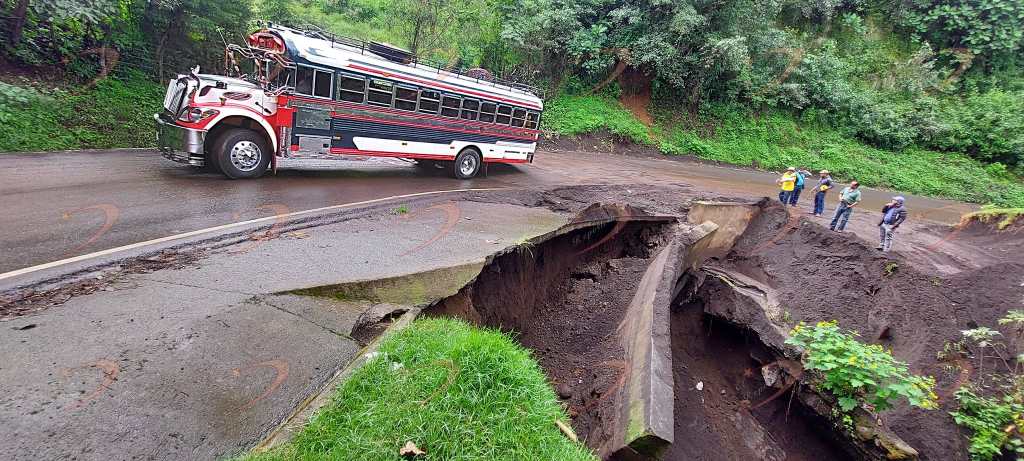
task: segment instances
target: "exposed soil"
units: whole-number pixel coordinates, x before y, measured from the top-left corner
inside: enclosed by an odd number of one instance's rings
[[[616,436],[608,422],[619,418],[615,401],[625,380],[624,352],[615,332],[656,247],[662,242],[657,225],[633,222],[621,227],[611,224],[578,230],[532,247],[526,246],[497,258],[485,268],[476,281],[454,296],[444,300],[426,311],[429,315],[453,315],[481,324],[515,332],[520,343],[533,351],[560,396],[566,403],[576,431],[581,440],[600,452],[602,445]],[[611,238],[605,238],[611,232],[617,233]]]
[[[829,432],[820,429],[827,426],[798,402],[791,400],[788,392],[777,395],[777,389],[766,386],[759,368],[774,355],[751,333],[703,314],[705,300],[695,299],[675,306],[672,316],[672,351],[674,382],[676,395],[674,442],[661,459],[668,460],[744,460],[748,459],[809,461],[851,459],[833,441]]]
[[[919,267],[899,256],[881,253],[865,242],[827,229],[804,219],[794,220],[779,206],[772,203],[754,221],[725,260],[711,263],[754,278],[776,290],[788,317],[795,321],[812,322],[837,319],[842,327],[859,331],[865,341],[880,343],[893,350],[896,357],[909,363],[912,372],[935,375],[942,400],[942,410],[928,412],[903,406],[882,414],[883,418],[896,433],[921,452],[922,459],[966,459],[966,449],[963,436],[948,414],[955,403],[950,395],[965,381],[960,369],[950,370],[935,357],[945,343],[960,340],[960,330],[977,326],[998,327],[996,321],[1010,309],[1019,308],[1024,297],[1024,264],[1016,262],[970,270],[951,276],[938,275],[928,267]],[[988,239],[988,234],[982,232],[971,238]],[[986,366],[993,370],[997,364],[991,363]]]
[[[624,139],[605,131],[572,136],[549,136],[541,139],[539,146],[546,150],[553,151],[572,151],[606,153],[645,156],[656,156],[661,155],[657,148],[653,146],[647,146]]]

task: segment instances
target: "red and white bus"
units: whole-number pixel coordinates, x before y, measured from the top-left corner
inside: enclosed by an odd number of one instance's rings
[[[490,78],[485,71],[450,71],[421,63],[406,51],[383,44],[343,39],[319,33],[272,25],[249,36],[246,46],[231,45],[226,52],[227,73],[238,73],[241,78],[193,72],[170,81],[161,114],[156,114],[160,150],[165,158],[195,166],[211,165],[230,178],[256,178],[277,167],[278,158],[318,158],[341,155],[409,158],[421,164],[447,167],[456,178],[473,178],[485,163],[531,163],[537,144],[543,102],[532,87]],[[249,66],[250,72],[242,75],[242,66]]]

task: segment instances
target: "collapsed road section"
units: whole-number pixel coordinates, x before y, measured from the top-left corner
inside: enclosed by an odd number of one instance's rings
[[[407,214],[391,213],[284,233],[277,237],[212,250],[195,261],[94,281],[87,292],[62,293],[59,304],[15,313],[11,333],[0,337],[17,367],[0,368],[0,381],[13,391],[0,405],[18,437],[0,443],[18,459],[45,445],[45,455],[105,459],[113,448],[126,456],[216,458],[245,449],[272,434],[336,384],[337,372],[392,324],[401,324],[414,315],[451,316],[508,331],[534,354],[572,418],[572,429],[595,453],[606,459],[967,459],[965,439],[947,413],[956,407],[952,395],[973,372],[935,358],[947,342],[957,340],[962,329],[991,325],[1024,297],[1020,263],[939,276],[900,255],[882,255],[854,237],[833,233],[770,202],[701,202],[674,191],[603,188],[510,194],[476,194],[460,202],[420,204]],[[796,323],[834,320],[892,351],[916,373],[936,376],[942,409],[930,412],[902,405],[877,415],[858,409],[849,425],[836,424],[832,396],[818,392],[785,338]],[[274,276],[257,280],[236,276],[258,266]],[[302,257],[270,260],[265,254],[287,252]],[[133,434],[146,434],[146,443],[124,443]],[[435,239],[423,231],[434,227],[449,231]],[[69,441],[44,444],[59,433]],[[363,246],[343,245],[345,239],[359,239]],[[605,204],[589,205],[596,196]]]
[[[604,459],[733,459],[966,459],[966,446],[947,412],[953,407],[949,397],[963,382],[934,357],[947,341],[958,339],[959,328],[993,322],[1000,308],[1022,297],[1019,264],[1007,272],[970,271],[945,279],[922,274],[908,262],[872,251],[864,242],[834,234],[767,201],[756,203],[692,202],[682,216],[651,216],[624,206],[591,206],[582,215],[603,215],[604,219],[575,220],[573,224],[490,257],[472,280],[453,294],[421,304],[425,316],[453,316],[510,332],[536,356],[567,409],[578,437]],[[917,373],[936,376],[944,410],[927,411],[903,405],[879,415],[858,407],[841,422],[834,397],[817,389],[811,376],[803,371],[798,351],[785,344],[790,329],[800,321],[814,322],[834,319],[864,334],[865,340],[889,347]],[[984,297],[962,291],[966,283],[986,288]],[[970,310],[951,300],[967,296],[973,304]],[[784,270],[788,264],[803,271]]]

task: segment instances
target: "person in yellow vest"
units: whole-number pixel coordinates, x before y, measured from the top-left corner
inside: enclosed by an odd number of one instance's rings
[[[797,179],[796,167],[789,167],[776,182],[780,187],[779,199],[784,206],[790,203],[793,195]]]

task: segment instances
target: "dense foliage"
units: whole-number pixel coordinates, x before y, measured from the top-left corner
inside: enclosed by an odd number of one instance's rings
[[[815,157],[837,158],[828,152],[856,150],[854,157],[874,160],[851,165],[846,174],[875,184],[988,202],[1021,204],[1019,186],[1002,184],[1019,183],[1024,164],[1024,0],[276,0],[49,0],[0,1],[0,29],[9,36],[0,46],[0,61],[48,75],[64,75],[64,85],[89,87],[109,74],[122,81],[132,68],[156,82],[196,64],[214,73],[223,67],[223,41],[235,42],[265,20],[292,25],[316,24],[332,32],[397,44],[448,66],[481,67],[547,87],[550,95],[578,95],[581,99],[558,99],[544,119],[564,132],[581,133],[600,126],[629,139],[661,146],[665,151],[773,168],[786,158],[816,166]],[[606,94],[650,97],[650,111],[657,113],[660,127],[639,127],[635,118],[598,119],[614,113],[594,113],[572,121],[581,112],[564,108],[587,101],[597,88]],[[941,174],[926,180],[907,170],[900,179],[878,171],[893,166],[922,164],[940,159],[944,164],[967,165],[964,156],[989,164],[979,185],[963,180],[941,185]],[[797,146],[764,130],[789,128],[826,136],[825,140],[802,137]],[[753,152],[721,135],[745,128],[732,140],[749,137],[749,126],[757,127],[760,148]]]
[[[905,398],[911,405],[926,409],[938,409],[937,396],[934,392],[935,380],[930,377],[919,376],[909,373],[906,363],[897,360],[880,345],[858,342],[856,333],[841,330],[835,322],[818,322],[813,327],[801,323],[794,327],[785,343],[802,348],[804,369],[818,371],[822,378],[819,385],[835,395],[842,410],[848,412],[860,405],[867,404],[879,411],[891,408],[897,398]]]
[[[819,120],[806,116],[799,119],[789,112],[778,110],[757,114],[737,105],[708,104],[690,124],[677,124],[671,111],[664,109],[655,112],[656,123],[651,127],[646,126],[616,100],[601,95],[579,96],[562,95],[547,101],[544,124],[555,136],[568,136],[601,131],[611,133],[620,139],[649,145],[668,155],[692,155],[706,160],[780,171],[789,166],[805,166],[815,169],[830,169],[835,177],[845,180],[855,179],[866,185],[920,194],[1008,206],[1024,207],[1024,185],[1010,175],[1001,164],[986,165],[965,155],[910,147],[898,150],[884,150],[867,145]]]
[[[122,79],[105,79],[86,92],[76,94],[50,87],[34,88],[28,85],[18,86],[0,82],[0,151],[34,151],[90,148],[147,147],[155,144],[155,127],[150,115],[159,111],[163,97],[163,89],[136,72],[131,72]]]

